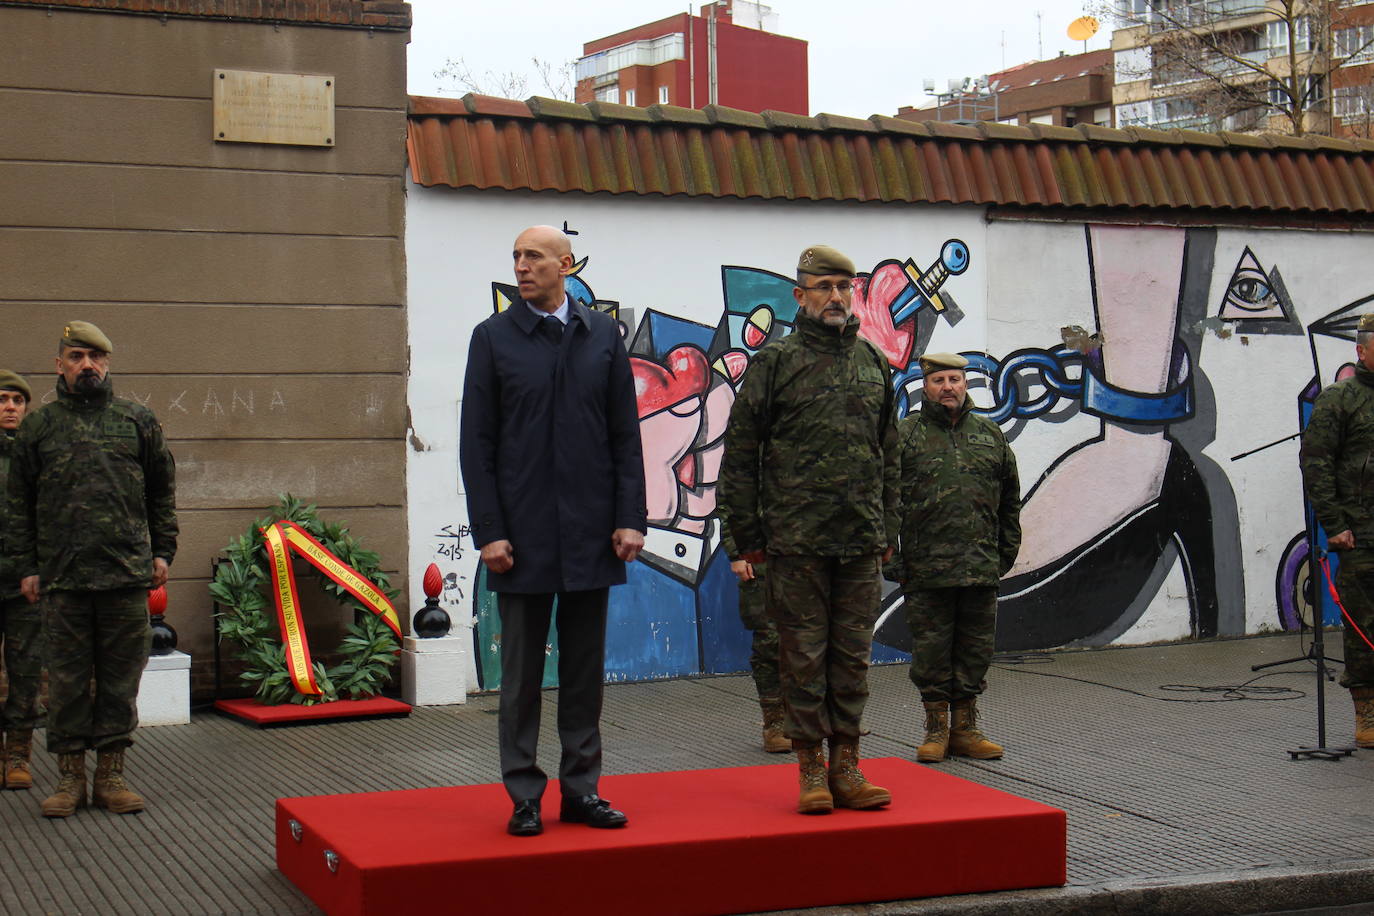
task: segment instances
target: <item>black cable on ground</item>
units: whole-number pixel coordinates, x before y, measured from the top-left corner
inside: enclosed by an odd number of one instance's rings
[[[1307,696],[1307,692],[1290,687],[1270,686],[1255,686],[1256,682],[1262,679],[1292,672],[1271,672],[1258,675],[1238,685],[1208,685],[1164,684],[1157,688],[1162,691],[1183,693],[1187,692],[1214,695],[1200,698],[1163,697],[1108,683],[1056,673],[1025,670],[1025,666],[1053,663],[1054,657],[1047,653],[1030,653],[1021,655],[994,656],[992,666],[1008,671],[1066,680],[1113,690],[1160,702],[1177,703],[1208,703],[1242,701],[1283,701],[1300,699]]]

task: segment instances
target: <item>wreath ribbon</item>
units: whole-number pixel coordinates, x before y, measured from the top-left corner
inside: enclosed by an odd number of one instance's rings
[[[336,556],[305,531],[286,521],[279,521],[262,531],[269,555],[272,580],[272,591],[286,653],[287,667],[296,690],[301,694],[318,695],[322,693],[314,678],[308,643],[299,610],[300,604],[289,553],[300,556],[359,601],[364,607],[382,619],[399,640],[402,636],[398,615],[390,601],[374,584]]]

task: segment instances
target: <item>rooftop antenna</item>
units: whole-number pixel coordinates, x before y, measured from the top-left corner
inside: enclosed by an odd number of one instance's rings
[[[1037,60],[1044,60],[1043,45],[1043,15],[1042,11],[1037,10],[1035,14],[1037,21],[1037,41],[1038,47]]]

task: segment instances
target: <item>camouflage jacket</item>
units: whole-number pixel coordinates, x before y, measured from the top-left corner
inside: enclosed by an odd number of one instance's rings
[[[6,556],[6,544],[8,537],[8,525],[6,521],[6,508],[4,500],[0,499],[0,602],[20,595],[19,576],[14,571],[13,562]],[[0,430],[0,495],[5,491],[15,433],[9,430]]]
[[[887,360],[875,347],[857,336],[857,316],[838,330],[798,312],[794,333],[760,350],[747,370],[731,412],[719,485],[719,509],[740,553],[762,549],[771,554],[852,557],[881,553],[896,542],[898,515],[896,427]]]
[[[1020,489],[1015,457],[999,426],[972,411],[973,401],[967,398],[963,409],[953,423],[945,406],[925,400],[920,411],[906,416],[899,425],[902,508],[900,562],[893,573],[909,587],[926,588],[994,585],[1013,566],[1020,544]]]
[[[6,550],[19,578],[39,574],[43,590],[87,591],[150,586],[153,558],[174,559],[178,529],[175,511],[174,462],[153,412],[133,402],[113,397],[109,376],[93,395],[76,395],[58,378],[57,400],[28,413],[15,439],[8,483],[8,530]]]
[[[1374,547],[1374,373],[1358,365],[1354,376],[1327,387],[1317,398],[1312,414],[1302,436],[1300,463],[1305,489],[1318,521],[1330,536],[1351,529],[1359,546]]]

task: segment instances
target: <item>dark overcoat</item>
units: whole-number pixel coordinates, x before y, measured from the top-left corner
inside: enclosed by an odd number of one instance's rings
[[[534,593],[589,590],[625,582],[625,564],[613,553],[612,532],[620,527],[646,531],[645,482],[633,376],[617,320],[571,301],[567,326],[558,342],[539,330],[540,318],[520,299],[505,310],[483,321],[471,338],[461,411],[460,461],[473,538],[478,547],[504,538],[513,544],[514,567],[505,574],[487,574],[488,586],[495,592]]]

